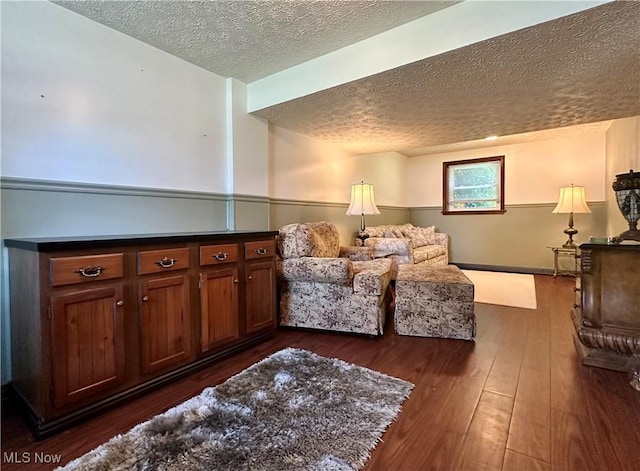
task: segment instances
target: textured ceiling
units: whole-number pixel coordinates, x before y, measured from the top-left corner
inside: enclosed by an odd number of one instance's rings
[[[275,124],[329,142],[346,149],[362,153],[396,151],[409,155],[430,154],[430,147],[481,139],[490,135],[508,135],[640,115],[640,3],[617,2],[495,38],[264,109],[255,113]]]
[[[296,0],[204,1],[182,0],[176,1],[156,0],[120,1],[84,0],[53,2],[224,77],[233,77],[248,83],[375,35],[458,2],[454,1],[312,0]]]
[[[482,145],[481,139],[489,135],[516,135],[530,139],[551,134],[532,132],[640,115],[640,2],[618,1],[445,53],[254,112],[278,125],[359,153],[398,151],[410,156]],[[306,1],[56,1],[54,2],[224,77],[232,76],[247,83],[374,35],[458,2],[310,0]]]

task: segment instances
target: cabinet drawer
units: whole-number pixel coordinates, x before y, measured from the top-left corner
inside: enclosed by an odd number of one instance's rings
[[[143,274],[156,273],[184,269],[189,267],[189,248],[186,247],[182,248],[178,248],[154,250],[138,252],[138,274]]]
[[[106,254],[68,257],[50,258],[50,267],[51,285],[56,286],[119,278],[123,276],[123,253]]]
[[[200,246],[200,266],[213,265],[232,262],[236,262],[238,259],[238,244],[221,244],[217,245]]]
[[[245,259],[250,260],[250,259],[269,258],[273,257],[275,254],[275,242],[272,238],[271,240],[256,241],[250,242],[245,242]]]

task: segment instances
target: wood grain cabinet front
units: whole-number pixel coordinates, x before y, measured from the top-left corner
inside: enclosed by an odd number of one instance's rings
[[[228,343],[236,341],[240,337],[239,312],[239,283],[238,266],[231,265],[200,273],[200,316],[201,336],[200,349],[201,353],[208,352]]]
[[[250,333],[270,328],[274,328],[276,323],[276,318],[274,314],[276,308],[275,287],[275,269],[273,261],[265,260],[259,262],[247,263],[246,268],[246,286],[245,290],[246,308],[246,330]]]
[[[86,400],[102,393],[122,383],[125,379],[125,347],[123,303],[123,291],[120,283],[57,294],[51,296],[51,336],[53,356],[53,385],[52,389],[55,406],[63,406],[69,403]]]
[[[140,282],[139,286],[140,306],[139,312],[140,320],[139,330],[140,334],[140,353],[142,374],[146,374],[165,369],[175,364],[179,364],[191,355],[191,328],[189,304],[189,283],[187,275],[170,276],[156,277]]]
[[[11,316],[12,372],[10,390],[27,412],[27,419],[36,437],[42,438],[61,430],[83,418],[88,417],[266,339],[275,328],[274,231],[208,234],[183,234],[146,237],[58,239],[5,239],[8,249]]]

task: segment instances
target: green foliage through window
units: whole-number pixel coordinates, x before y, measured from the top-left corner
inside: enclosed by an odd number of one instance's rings
[[[445,190],[444,213],[456,212],[491,211],[503,211],[502,193],[502,185],[503,157],[486,158],[467,161],[449,162],[444,162],[444,182],[446,186]]]

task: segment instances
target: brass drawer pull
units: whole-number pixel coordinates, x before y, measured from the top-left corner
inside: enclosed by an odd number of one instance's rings
[[[266,255],[268,252],[268,250],[264,248],[259,248],[254,251],[259,255]]]
[[[217,254],[213,255],[214,258],[220,261],[223,261],[227,259],[228,257],[228,253],[224,252],[218,252]]]
[[[159,267],[164,268],[170,268],[174,266],[177,260],[178,259],[172,258],[170,259],[166,257],[164,257],[164,258],[155,262]]]
[[[87,267],[81,268],[74,270],[74,273],[76,273],[80,275],[85,277],[90,278],[96,277],[100,275],[104,269],[104,267],[100,266],[89,266]]]

